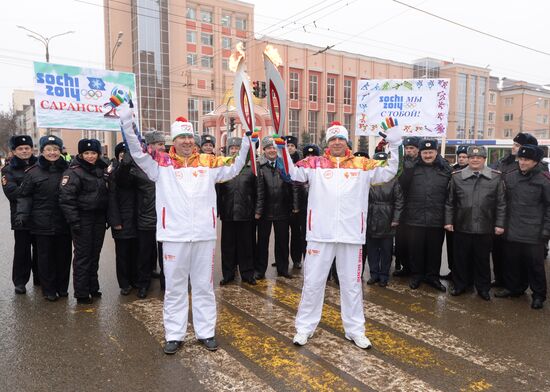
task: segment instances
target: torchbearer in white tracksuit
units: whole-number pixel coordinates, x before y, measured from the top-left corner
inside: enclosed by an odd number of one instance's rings
[[[171,134],[173,145],[168,153],[158,152],[151,155],[143,151],[142,147],[133,129],[133,112],[126,102],[116,108],[131,157],[156,185],[157,241],[163,242],[164,271],[166,282],[163,313],[166,343],[164,349],[165,354],[174,354],[180,346],[186,333],[189,306],[188,297],[188,281],[190,277],[191,285],[193,324],[197,339],[212,351],[218,348],[215,338],[216,308],[213,284],[213,273],[216,238],[216,221],[217,217],[215,184],[229,180],[236,176],[244,166],[249,148],[249,137],[244,137],[237,159],[216,156],[209,154],[200,154],[195,144],[193,126],[183,118],[179,118],[171,125]]]
[[[386,161],[377,161],[362,157],[354,157],[347,146],[348,131],[338,123],[333,123],[326,133],[328,148],[324,156],[307,158],[294,165],[289,158],[289,172],[293,181],[309,182],[306,229],[307,249],[303,267],[304,277],[302,295],[295,322],[296,332],[293,342],[297,345],[305,345],[314,332],[321,318],[325,287],[329,271],[335,256],[340,285],[341,299],[341,315],[345,332],[345,337],[361,348],[371,348],[371,343],[365,334],[361,272],[362,272],[362,245],[365,239],[368,205],[368,196],[371,183],[381,183],[389,181],[397,174],[400,156],[401,134],[397,127],[389,130],[385,139],[389,143],[390,159]],[[387,119],[390,129],[393,125],[392,119]]]

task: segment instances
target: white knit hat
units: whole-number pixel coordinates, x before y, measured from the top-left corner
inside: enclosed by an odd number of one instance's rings
[[[333,122],[332,122],[330,127],[327,129],[325,138],[326,142],[334,138],[341,138],[346,140],[347,141],[349,140],[349,136],[348,131],[344,126],[342,126],[340,122],[336,121],[335,121]]]
[[[194,136],[194,132],[192,123],[188,122],[187,118],[182,117],[178,117],[175,122],[171,126],[171,137],[173,141],[177,136],[182,136],[186,135],[190,136]]]

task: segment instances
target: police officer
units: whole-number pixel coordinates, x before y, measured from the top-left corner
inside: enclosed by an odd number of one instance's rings
[[[31,270],[33,271],[33,278],[35,285],[39,284],[36,249],[34,249],[35,241],[28,228],[23,225],[16,227],[15,222],[15,218],[17,207],[17,199],[26,169],[35,164],[37,159],[33,154],[33,142],[31,137],[27,135],[17,135],[11,137],[9,141],[10,149],[13,155],[8,164],[1,169],[1,179],[3,190],[10,203],[10,207],[11,227],[14,232],[14,252],[12,272],[12,279],[15,289],[15,294],[26,294],[25,284],[29,281]]]
[[[455,286],[450,290],[451,295],[456,296],[464,293],[472,280],[480,297],[485,300],[490,300],[489,290],[491,281],[490,262],[489,256],[492,244],[492,235],[503,235],[506,213],[506,204],[504,186],[500,173],[485,166],[487,155],[486,149],[482,146],[469,146],[467,150],[468,166],[461,170],[453,172],[445,210],[445,229],[449,232],[453,232],[454,242],[454,259],[452,280]]]
[[[504,253],[505,261],[503,274],[505,289],[495,293],[495,297],[513,297],[522,295],[529,285],[532,292],[532,309],[541,309],[546,298],[547,287],[544,260],[544,245],[550,238],[550,174],[539,164],[544,154],[541,148],[534,145],[525,144],[518,149],[518,169],[505,174],[507,209],[507,227]]]
[[[407,226],[403,220],[402,220],[396,229],[395,242],[395,269],[392,276],[410,276],[410,264],[409,260],[410,256],[408,249],[408,244],[409,240],[408,237],[409,231]],[[416,137],[406,137],[403,141],[404,150],[403,165],[404,168],[409,168],[413,167],[418,158],[420,138]],[[406,194],[402,189],[404,198],[406,199]]]
[[[42,292],[44,297],[49,301],[55,301],[60,297],[67,297],[70,274],[71,256],[72,249],[69,228],[59,206],[59,189],[63,172],[67,169],[68,164],[61,154],[63,143],[61,139],[53,135],[41,137],[39,142],[41,154],[36,164],[27,169],[21,187],[17,204],[16,225],[29,227],[32,234],[36,237],[38,260],[38,268],[40,272]]]
[[[437,140],[431,139],[425,139],[419,143],[420,159],[411,167],[405,168],[400,182],[406,194],[405,211],[405,222],[410,233],[409,239],[410,265],[412,275],[409,285],[412,289],[417,289],[423,281],[440,291],[444,292],[446,289],[439,280],[439,273],[441,265],[441,254],[444,237],[444,224],[445,202],[447,194],[447,189],[451,173],[451,169],[447,162],[437,153]]]
[[[256,177],[253,173],[251,168],[248,164],[242,170],[240,174],[232,180],[218,184],[218,211],[222,221],[221,236],[221,257],[223,278],[220,282],[221,286],[233,281],[235,277],[235,272],[237,265],[242,281],[255,285],[253,252],[254,246],[254,211],[256,196]],[[230,137],[227,142],[228,151],[230,156],[235,156],[239,151],[242,141],[240,137]]]
[[[461,145],[457,147],[456,154],[457,158],[456,162],[452,167],[453,170],[461,170],[467,167],[468,165],[468,145]]]
[[[60,206],[71,229],[74,249],[73,268],[73,275],[74,295],[78,304],[91,304],[94,297],[98,299],[102,295],[99,284],[98,277],[99,259],[106,229],[106,220],[108,201],[108,192],[105,174],[107,166],[104,161],[100,159],[101,151],[101,143],[95,139],[81,139],[78,143],[78,154],[73,160],[69,168],[64,173],[62,178],[59,199]]]
[[[203,134],[201,137],[200,146],[201,152],[204,153],[209,154],[216,155],[214,150],[216,141],[215,137],[211,135],[207,134]]]

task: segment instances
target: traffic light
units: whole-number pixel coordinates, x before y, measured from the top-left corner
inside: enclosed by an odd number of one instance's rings
[[[266,82],[261,82],[261,93],[260,98],[265,98],[267,94],[266,93]]]
[[[229,131],[231,133],[235,131],[235,120],[234,118],[230,118],[229,123],[230,124]]]
[[[260,92],[259,83],[258,81],[254,81],[252,82],[253,90],[253,94],[255,97],[259,97],[260,96]]]

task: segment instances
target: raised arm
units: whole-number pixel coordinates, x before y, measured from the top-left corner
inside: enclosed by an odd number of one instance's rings
[[[232,164],[228,166],[222,166],[217,169],[216,182],[225,182],[230,180],[239,174],[243,168],[246,162],[247,156],[250,149],[250,138],[247,134],[242,140],[241,146],[237,156]]]
[[[309,177],[308,174],[309,170],[308,168],[295,165],[293,162],[286,146],[285,145],[283,152],[287,157],[288,164],[289,170],[289,175],[293,181],[298,182],[304,183],[309,181]]]

